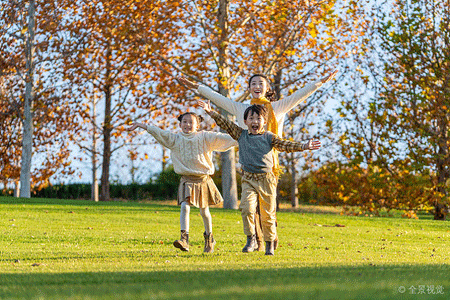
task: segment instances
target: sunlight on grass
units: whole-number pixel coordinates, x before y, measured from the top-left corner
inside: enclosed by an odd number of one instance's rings
[[[239,211],[212,208],[216,252],[208,255],[203,254],[203,225],[198,209],[191,209],[190,252],[182,252],[172,246],[172,242],[179,237],[179,207],[150,203],[117,202],[99,203],[72,200],[22,199],[3,197],[0,201],[0,226],[2,233],[0,240],[0,299],[249,299],[274,297],[280,299],[406,299],[417,295],[409,294],[413,289],[425,285],[428,289],[421,299],[447,299],[450,292],[450,234],[448,222],[394,218],[369,218],[344,216],[337,213],[311,213],[303,210],[278,212],[280,245],[273,258],[257,252],[245,254],[240,251],[245,243]],[[431,286],[444,289],[430,291]]]

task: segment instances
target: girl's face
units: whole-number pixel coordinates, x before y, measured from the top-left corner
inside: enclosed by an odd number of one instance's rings
[[[262,134],[265,130],[264,127],[267,122],[264,117],[254,112],[250,112],[246,119],[244,121],[248,128],[249,133],[254,135],[258,134]]]
[[[250,82],[249,91],[251,93],[252,97],[258,99],[265,96],[266,93],[269,89],[267,82],[264,77],[257,76],[253,78],[252,78]]]
[[[194,117],[196,116],[189,114],[185,114],[187,115],[184,115],[180,123],[180,127],[182,130],[182,132],[187,134],[190,133],[197,132],[199,125],[197,117]]]

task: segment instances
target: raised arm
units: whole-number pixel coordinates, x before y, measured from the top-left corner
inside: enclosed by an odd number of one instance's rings
[[[238,140],[243,130],[243,129],[234,123],[230,121],[221,115],[213,111],[211,108],[209,101],[205,103],[205,102],[199,100],[198,105],[202,107],[212,118],[216,121],[217,125],[227,132],[233,139]]]
[[[286,140],[286,139],[279,138],[278,136],[274,135],[272,141],[272,146],[277,150],[281,152],[297,152],[307,150],[316,150],[320,148],[321,146],[321,142],[317,140],[309,140],[308,142],[304,143]]]
[[[187,87],[195,90],[201,95],[212,102],[219,107],[223,109],[234,116],[236,116],[240,125],[244,124],[243,123],[243,114],[245,110],[248,106],[248,104],[244,104],[239,102],[236,102],[216,92],[205,86],[196,83],[189,80],[184,77],[178,77],[178,80]]]
[[[331,80],[335,76],[338,71],[336,69],[335,71],[323,78],[313,83],[307,84],[301,89],[300,89],[293,94],[281,100],[273,102],[272,106],[276,115],[285,114],[298,105],[310,96],[315,92],[325,83]]]
[[[206,131],[204,132],[205,136],[205,140],[209,150],[214,151],[220,152],[224,152],[230,149],[235,146],[238,146],[238,142],[234,139],[228,134],[216,132]]]
[[[142,123],[134,122],[128,130],[131,131],[135,130],[136,128],[140,128],[145,130],[153,136],[157,141],[159,143],[163,146],[170,149],[175,145],[176,134],[172,133],[169,131],[161,129],[158,127],[151,125],[147,125]]]

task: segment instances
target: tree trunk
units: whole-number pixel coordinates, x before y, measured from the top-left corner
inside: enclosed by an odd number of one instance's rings
[[[438,157],[436,161],[437,171],[438,186],[437,188],[438,192],[444,195],[444,198],[447,198],[448,193],[446,188],[446,184],[449,177],[448,165],[446,163],[448,160],[448,150],[447,146],[448,142],[446,137],[447,127],[445,123],[441,122],[442,125],[441,136],[439,143]],[[434,204],[435,209],[434,212],[434,220],[445,220],[448,213],[449,206],[436,200]]]
[[[18,198],[16,197],[20,197],[20,181],[15,181],[14,196],[14,197]]]
[[[110,79],[111,73],[111,48],[109,44],[107,48],[106,63],[106,81],[104,89],[105,97],[105,112],[103,128],[103,154],[102,169],[101,184],[100,201],[110,201],[110,192],[109,179],[110,171],[111,149],[112,116],[111,115],[111,83]]]
[[[223,207],[227,209],[238,209],[237,200],[237,191],[236,176],[235,155],[234,148],[222,153],[221,152],[222,175],[222,192],[224,200],[224,204]]]
[[[29,0],[28,17],[28,29],[26,43],[26,81],[24,105],[22,151],[20,181],[20,197],[29,198],[31,197],[31,171],[32,153],[33,131],[32,110],[32,106],[34,98],[34,65],[33,58],[34,54],[35,32],[35,0]]]
[[[99,201],[98,180],[97,177],[97,154],[96,150],[97,144],[97,138],[96,117],[96,97],[94,97],[93,104],[93,134],[92,155],[92,177],[91,196],[91,200],[97,202]]]
[[[228,63],[228,57],[229,53],[228,46],[229,43],[228,38],[228,24],[229,0],[219,0],[218,19],[220,31],[220,37],[218,42],[219,60],[219,93],[224,96],[229,97],[229,91],[228,84],[230,77],[230,69]],[[237,209],[237,186],[236,179],[235,156],[234,148],[221,154],[222,170],[222,190],[224,201],[224,208],[233,209]]]

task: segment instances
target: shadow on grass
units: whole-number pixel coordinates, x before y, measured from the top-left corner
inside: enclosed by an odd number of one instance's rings
[[[217,270],[213,271],[187,271],[183,272],[173,271],[69,273],[0,274],[0,299],[7,299],[448,299],[450,295],[450,265],[422,265],[418,266],[390,265],[376,266],[366,265],[355,267],[346,266],[332,267],[321,267],[289,268]]]

